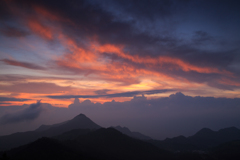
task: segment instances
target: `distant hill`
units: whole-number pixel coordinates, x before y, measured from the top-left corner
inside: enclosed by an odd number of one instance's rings
[[[218,131],[212,131],[211,129],[205,128],[202,129],[192,136],[188,137],[180,136],[173,138],[168,138],[162,141],[154,140],[150,140],[151,143],[159,147],[160,148],[162,148],[173,151],[184,151],[203,150],[207,150],[211,148],[230,141],[236,140],[240,140],[240,130],[235,127],[232,127],[228,128],[222,129]]]
[[[153,139],[151,137],[144,135],[138,132],[134,132],[130,131],[127,127],[115,126],[117,127],[111,127],[119,131],[124,134],[129,136],[133,138],[144,140],[148,140]]]
[[[70,120],[58,124],[50,125],[44,125],[40,126],[37,130],[33,131],[24,132],[20,132],[9,135],[4,136],[0,136],[0,148],[3,150],[8,149],[26,144],[36,140],[39,138],[44,137],[50,137],[55,136],[74,129],[97,129],[101,128],[100,126],[95,123],[83,114],[79,114],[79,115]]]
[[[112,128],[102,128],[97,130],[84,133],[82,132],[83,130],[79,129],[70,131],[58,136],[58,140],[50,138],[42,138],[35,141],[31,143],[11,150],[6,152],[8,157],[14,160],[21,159],[29,160],[36,159],[36,160],[41,159],[61,159],[86,159],[91,160],[96,159],[113,160],[144,160],[149,159],[153,160],[166,159],[171,159],[171,154],[168,152],[160,149],[149,143],[129,137],[116,130]],[[74,138],[66,139],[62,139],[62,137],[66,137],[66,135],[72,135],[72,134],[79,135]]]

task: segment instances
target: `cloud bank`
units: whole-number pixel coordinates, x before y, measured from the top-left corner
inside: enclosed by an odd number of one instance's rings
[[[130,101],[120,102],[113,100],[111,102],[99,103],[93,103],[92,101],[75,98],[74,103],[70,104],[68,108],[62,108],[54,107],[49,104],[42,104],[44,114],[40,114],[31,125],[31,129],[35,129],[44,124],[52,124],[62,122],[82,113],[90,118],[98,124],[104,127],[115,126],[119,125],[128,127],[132,130],[141,132],[154,138],[161,139],[168,137],[172,137],[181,135],[188,136],[192,135],[202,128],[207,127],[216,130],[227,127],[234,126],[240,128],[240,120],[239,116],[240,112],[240,99],[238,98],[230,99],[232,98],[225,98],[203,97],[198,96],[194,97],[185,95],[179,92],[166,97],[153,99],[148,99],[145,95],[133,97]],[[29,130],[30,126],[26,125],[31,121],[17,125],[22,125],[22,130]],[[7,133],[7,129],[0,134]],[[13,108],[11,112],[15,112]],[[3,109],[1,113],[5,113]],[[14,125],[9,123],[9,126]],[[28,118],[22,118],[23,120]],[[3,126],[7,128],[7,125]],[[10,128],[8,132],[10,132]]]
[[[42,112],[41,103],[40,101],[36,102],[38,103],[32,104],[27,108],[13,113],[8,113],[3,115],[0,119],[0,123],[5,125],[11,123],[18,123],[24,121],[30,121],[36,119],[40,114]]]

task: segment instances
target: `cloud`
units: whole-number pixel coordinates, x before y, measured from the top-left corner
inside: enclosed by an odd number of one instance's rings
[[[208,127],[214,130],[232,126],[240,127],[240,116],[239,118],[240,110],[240,98],[225,98],[203,97],[198,96],[194,97],[185,95],[180,92],[178,92],[167,97],[152,99],[148,99],[144,96],[136,96],[131,101],[119,102],[114,101],[110,102],[106,102],[102,104],[98,103],[94,103],[88,100],[80,102],[76,98],[73,104],[69,105],[69,113],[83,113],[92,118],[102,126],[109,127],[107,126],[118,125],[127,126],[133,130],[138,131],[157,138],[162,139],[168,137],[183,135],[188,136],[192,135],[202,128]]]
[[[13,83],[13,85],[9,85],[5,86],[4,85],[0,85],[2,91],[4,91],[16,93],[32,93],[47,94],[63,92],[67,91],[71,91],[73,89],[70,87],[65,87],[59,86],[54,83],[35,82],[29,82],[27,83]]]
[[[236,9],[237,5],[220,2],[213,7],[211,13],[207,6],[212,6],[212,2],[173,1],[164,0],[162,1],[142,1],[138,2],[132,1],[110,1],[106,0],[100,1],[93,0],[89,1],[83,0],[72,2],[61,0],[56,4],[44,0],[40,1],[36,0],[30,1],[23,0],[19,1],[14,0],[5,4],[9,11],[5,13],[11,15],[15,19],[8,19],[16,26],[21,25],[21,27],[29,31],[33,37],[48,44],[53,48],[58,45],[62,47],[61,53],[56,49],[57,54],[51,57],[55,57],[47,64],[51,64],[48,74],[54,73],[73,76],[77,74],[89,80],[102,81],[117,84],[115,87],[139,84],[147,77],[149,81],[159,82],[160,85],[152,88],[157,88],[164,83],[166,87],[177,88],[171,84],[177,84],[181,81],[190,85],[204,85],[210,89],[213,88],[235,90],[239,88],[230,84],[217,84],[221,78],[227,78],[233,81],[238,81],[240,73],[231,67],[233,63],[237,64],[240,62],[238,41],[237,37],[229,38],[226,35],[238,35],[229,29],[225,35],[226,29],[222,32],[222,28],[232,28],[234,26],[239,26],[232,22],[228,23],[221,19],[219,22],[213,21],[220,16],[213,15],[218,13],[225,17],[234,17],[233,12],[224,12],[226,15],[220,12],[219,8],[226,5],[236,13],[240,12]],[[3,59],[6,64],[39,70],[45,69],[40,65],[24,62]],[[42,57],[49,54],[41,54]],[[217,23],[221,22],[221,27]],[[196,24],[201,22],[201,26]],[[215,28],[213,33],[211,28]],[[227,34],[231,32],[235,34]],[[28,41],[33,40],[29,38]]]
[[[38,103],[32,104],[27,108],[17,112],[12,113],[8,113],[4,115],[1,117],[0,118],[0,122],[1,124],[5,124],[16,123],[24,121],[31,121],[35,119],[39,116],[42,111],[41,105],[40,101],[36,102]]]
[[[124,92],[120,93],[108,94],[89,95],[62,95],[58,96],[50,95],[52,96],[47,96],[48,98],[57,99],[62,99],[79,98],[97,98],[104,97],[108,98],[121,97],[132,97],[140,94],[144,94],[148,95],[162,93],[173,91],[175,90],[172,89],[165,89],[161,90],[157,90],[141,91]]]
[[[78,79],[74,78],[62,77],[64,76],[60,77],[46,76],[45,77],[39,76],[35,76],[20,74],[22,75],[16,74],[8,74],[6,75],[0,75],[0,81],[5,82],[14,82],[16,84],[18,82],[23,82],[29,80],[42,80],[46,81],[51,80],[49,81],[60,80],[66,80],[71,81],[76,80]]]
[[[2,29],[0,29],[0,32],[4,35],[8,37],[24,37],[28,35],[29,35],[29,33],[21,29],[13,27],[8,26]]]
[[[16,66],[18,66],[30,69],[39,70],[43,70],[47,69],[43,67],[32,63],[18,61],[6,59],[1,59],[3,60],[0,60],[1,61],[9,65]]]
[[[197,44],[208,43],[210,40],[211,42],[215,39],[206,32],[202,31],[196,31],[193,37],[194,44],[195,43]]]
[[[112,90],[104,89],[102,90],[96,90],[95,93],[99,95],[106,95],[107,93],[108,92]]]
[[[75,98],[73,103],[67,108],[58,107],[54,107],[49,104],[43,104],[40,108],[44,109],[44,114],[40,114],[39,118],[35,119],[34,123],[27,123],[31,126],[25,124],[20,124],[22,130],[33,130],[43,124],[52,124],[62,122],[71,119],[78,114],[83,113],[99,125],[106,127],[119,125],[127,127],[134,131],[138,131],[142,133],[158,139],[163,139],[167,137],[172,137],[181,135],[188,136],[193,135],[202,128],[207,127],[216,130],[232,126],[240,128],[240,98],[220,98],[195,96],[187,96],[180,92],[178,92],[167,97],[150,99],[147,95],[143,96],[134,96],[131,100],[123,102],[113,101],[102,103],[95,103],[89,100],[83,100],[80,98]],[[0,107],[0,114],[8,112],[13,113],[19,112],[23,106],[15,107],[8,106],[10,107]],[[14,128],[13,126],[1,125],[5,130],[0,130],[0,134],[18,132],[19,127]]]
[[[0,97],[0,102],[3,101],[20,101],[21,102],[31,100],[29,99],[22,99],[10,97]]]

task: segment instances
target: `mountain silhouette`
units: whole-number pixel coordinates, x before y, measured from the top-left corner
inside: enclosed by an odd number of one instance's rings
[[[204,128],[202,129],[192,136],[187,137],[181,136],[176,137],[172,138],[168,138],[162,141],[154,140],[150,140],[151,143],[159,147],[160,148],[162,148],[173,151],[184,151],[203,150],[207,150],[211,148],[230,141],[236,140],[240,140],[240,130],[235,127],[231,127],[229,128],[222,129],[218,131],[212,131],[212,130],[208,128]]]
[[[28,160],[37,159],[61,159],[79,159],[98,160],[102,159],[109,160],[115,159],[113,160],[142,160],[149,159],[153,160],[164,159],[171,159],[171,154],[168,152],[160,149],[149,143],[129,137],[116,130],[112,128],[102,128],[97,130],[92,130],[87,133],[82,133],[83,129],[78,129],[70,131],[56,137],[52,138],[41,138],[29,144],[18,147],[6,152],[9,157],[14,160],[23,159]],[[65,139],[64,140],[61,138],[73,133],[81,132],[75,138]]]
[[[212,154],[219,159],[234,160],[239,160],[240,158],[240,140],[234,140],[236,141],[232,141],[224,143],[218,146],[213,148],[210,152]]]
[[[81,148],[86,152],[87,152],[86,148],[91,148],[91,152],[93,150],[100,154],[100,153],[111,157],[111,159],[141,159],[143,160],[148,159],[152,159],[150,160],[165,158],[169,156],[167,151],[161,150],[149,143],[136,139],[130,137],[126,135],[125,135],[113,128],[102,128],[95,131],[89,133],[85,135],[80,136],[73,141],[70,142],[71,145],[75,142],[74,148]]]
[[[61,134],[65,132],[70,131],[74,129],[97,129],[101,128],[100,126],[95,123],[90,119],[83,114],[80,114],[78,115],[72,119],[68,121],[64,122],[59,125],[59,124],[51,126],[47,129],[42,132],[43,134],[44,132],[44,136],[48,136],[49,137]]]
[[[100,126],[95,123],[83,114],[80,114],[78,115],[72,119],[64,122],[52,125],[44,125],[40,126],[37,130],[33,131],[24,132],[20,132],[9,135],[4,136],[0,136],[0,148],[3,150],[9,149],[15,147],[29,143],[38,139],[38,138],[45,137],[50,137],[55,136],[74,129],[96,129],[101,128]]]
[[[218,131],[213,131],[209,129],[205,128],[196,133],[195,135],[188,137],[189,142],[203,149],[208,148],[214,147],[220,144],[231,141],[236,140],[240,140],[240,130],[235,127],[230,127],[228,128],[222,129]]]
[[[32,159],[37,160],[41,160],[45,159],[45,160],[49,159],[64,160],[69,159],[73,160],[82,159],[81,153],[77,153],[75,152],[71,149],[62,144],[58,141],[57,140],[44,137],[43,137],[31,143],[17,148],[11,149],[12,150],[6,152],[8,157],[11,159],[16,160],[30,160]]]
[[[240,130],[235,127],[226,128],[218,131],[213,131],[207,128],[202,129],[192,136],[187,137],[181,136],[166,139],[162,141],[150,139],[146,139],[149,138],[137,132],[131,132],[128,128],[117,126],[118,127],[102,128],[83,114],[79,114],[79,115],[70,120],[64,122],[51,125],[43,125],[34,131],[22,132],[0,137],[0,148],[7,149],[12,149],[4,152],[0,152],[0,159],[7,159],[18,160],[22,159],[26,160],[35,159],[42,159],[51,160],[56,159],[60,160],[64,159],[107,160],[136,160],[142,160],[149,159],[153,160],[162,159],[168,160],[193,159],[199,159],[212,160],[217,159],[230,160],[239,159],[240,141]]]
[[[144,135],[138,132],[134,132],[130,131],[127,127],[115,126],[117,127],[111,127],[119,131],[124,134],[129,136],[133,138],[144,140],[148,140],[153,139],[151,137],[147,136]]]

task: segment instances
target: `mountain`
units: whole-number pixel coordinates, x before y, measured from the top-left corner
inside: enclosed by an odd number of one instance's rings
[[[94,131],[96,130],[86,129],[73,129],[75,130],[68,131],[62,134],[52,137],[52,138],[57,139],[62,141],[67,140],[73,140],[82,135],[88,134],[89,133],[93,131]]]
[[[70,159],[75,160],[80,159],[82,158],[81,154],[75,152],[59,142],[59,141],[52,139],[44,137],[43,137],[29,144],[21,146],[17,148],[12,149],[9,151],[5,152],[7,157],[12,160],[21,160],[23,159],[28,160],[32,159],[36,160],[40,160],[45,159],[45,160],[50,159],[56,159],[61,160]]]
[[[209,129],[205,128],[196,133],[195,135],[188,137],[188,139],[190,142],[191,143],[198,146],[199,147],[203,149],[208,148],[214,147],[223,143],[224,143],[235,140],[240,140],[240,130],[235,127],[230,127],[228,128],[222,129],[218,131],[213,131]]]
[[[221,144],[215,147],[207,152],[185,152],[171,153],[160,149],[144,141],[138,140],[125,135],[116,130],[112,128],[103,128],[96,130],[89,130],[89,132],[83,133],[87,129],[78,129],[70,131],[58,136],[61,140],[57,139],[43,137],[31,143],[10,150],[5,152],[0,152],[0,159],[23,160],[39,160],[43,159],[48,160],[63,160],[68,159],[75,160],[79,159],[84,160],[142,160],[148,159],[155,160],[159,159],[170,160],[193,160],[191,159],[200,160],[238,160],[240,157],[240,140],[233,141]],[[75,135],[75,138],[71,137],[70,139],[62,139],[62,136],[66,138],[66,135]],[[187,137],[180,136],[176,139],[181,141]]]
[[[203,150],[207,150],[213,147],[215,147],[221,144],[235,140],[240,140],[240,130],[235,127],[232,127],[228,128],[222,129],[218,131],[212,131],[211,129],[205,128],[202,129],[192,136],[188,137],[181,136],[173,138],[168,138],[162,141],[154,140],[148,141],[160,148],[162,148],[173,151],[184,151]]]
[[[66,159],[73,159],[104,160],[113,160],[111,159],[120,160],[142,160],[149,159],[153,160],[164,159],[173,159],[170,153],[166,151],[160,149],[146,142],[129,137],[116,130],[112,128],[103,128],[85,133],[84,134],[82,129],[73,130],[65,133],[61,135],[59,135],[57,139],[47,138],[41,138],[29,144],[12,149],[6,153],[9,158],[13,160],[23,159],[28,160],[37,159],[59,159],[57,160]],[[65,139],[63,141],[62,137],[66,137],[66,135],[71,135],[75,132],[75,138]]]
[[[144,159],[142,160],[149,159],[153,160],[156,159],[166,158],[170,155],[166,151],[159,149],[151,144],[137,139],[135,139],[125,135],[118,131],[112,128],[102,128],[84,135],[80,136],[73,141],[69,141],[69,144],[74,146],[74,148],[82,148],[85,152],[89,152],[87,148],[91,148],[91,151],[94,151],[100,154],[109,155],[107,156],[111,159],[121,159],[119,160],[129,159],[133,160],[134,159]]]
[[[50,129],[53,132],[62,132],[58,134],[60,134],[67,131],[75,129],[96,129],[101,128],[100,126],[95,123],[90,119],[83,114],[79,114],[71,120],[66,121],[61,123],[50,125],[42,125],[37,129],[34,131],[43,132],[41,131],[46,131],[50,132]]]
[[[235,140],[237,141],[232,141],[225,143],[222,144],[218,146],[213,148],[210,153],[219,159],[234,160],[239,160],[240,158],[240,140]]]
[[[59,126],[68,122],[69,121],[66,121],[64,122],[51,125],[41,125],[40,127],[35,130],[36,131],[41,131],[39,132],[44,131],[53,127],[55,127]]]
[[[71,120],[64,122],[59,125],[60,124],[55,125],[57,124],[51,126],[47,129],[42,131],[43,134],[44,132],[44,136],[48,136],[49,137],[62,134],[62,133],[73,130],[74,129],[97,129],[101,128],[100,126],[95,123],[90,119],[83,114],[79,114],[79,115],[75,117]],[[40,128],[36,129],[39,130],[39,129]]]
[[[83,114],[79,114],[79,115],[70,120],[60,123],[52,125],[43,125],[34,131],[22,132],[15,133],[10,135],[2,136],[0,136],[0,148],[3,150],[8,149],[22,145],[29,143],[42,137],[50,137],[55,136],[74,129],[96,129],[101,128],[100,126],[95,123]]]
[[[115,126],[117,127],[111,127],[117,130],[126,135],[130,136],[130,137],[142,140],[148,140],[153,139],[151,137],[144,135],[138,132],[134,132],[130,131],[127,127]]]

